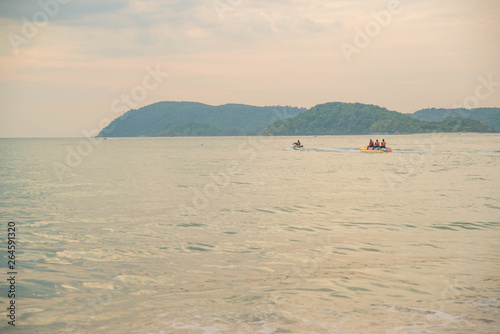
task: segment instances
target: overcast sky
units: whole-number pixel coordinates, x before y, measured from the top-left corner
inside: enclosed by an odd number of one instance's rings
[[[195,101],[215,105],[234,103],[257,105],[289,105],[309,108],[317,104],[336,101],[375,104],[391,110],[407,113],[430,107],[450,108],[462,105],[473,107],[500,107],[500,0],[494,0],[164,0],[0,0],[0,137],[77,137],[101,127],[127,110],[160,101]]]

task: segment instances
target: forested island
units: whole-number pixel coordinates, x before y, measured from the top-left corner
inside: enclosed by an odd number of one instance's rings
[[[459,109],[424,109],[411,114],[404,114],[374,105],[355,103],[334,102],[317,105],[309,109],[286,106],[275,106],[261,107],[239,104],[229,104],[215,106],[194,102],[159,102],[142,108],[130,110],[113,121],[99,133],[99,137],[211,136],[286,135],[338,135],[361,134],[399,134],[433,132],[495,132],[500,130],[500,108]]]
[[[425,121],[441,121],[446,118],[451,116],[452,117],[471,118],[477,120],[494,128],[496,132],[500,132],[500,108],[479,108],[467,109],[463,108],[447,109],[443,109],[429,108],[417,111],[410,115],[415,118]]]
[[[274,135],[338,135],[361,134],[399,134],[433,132],[495,132],[494,128],[471,118],[462,118],[457,115],[446,117],[440,121],[422,121],[409,115],[389,110],[378,106],[358,103],[350,103],[333,102],[318,105],[303,113],[293,118],[276,121],[269,125],[263,134]],[[500,115],[500,109],[496,112]]]
[[[213,106],[201,103],[191,102],[159,102],[145,107],[127,112],[113,121],[99,133],[100,137],[176,136],[226,136],[259,135],[272,122],[280,119],[293,117],[305,111],[305,108],[275,106],[261,107],[239,104],[227,104],[219,106]]]

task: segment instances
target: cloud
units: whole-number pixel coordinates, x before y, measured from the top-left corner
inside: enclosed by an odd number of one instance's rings
[[[326,1],[309,2],[293,0],[282,0],[270,3],[263,1],[243,1],[226,14],[223,21],[219,16],[213,1],[202,1],[188,0],[184,1],[136,0],[115,0],[102,2],[94,1],[73,0],[60,8],[60,13],[54,16],[46,30],[56,38],[76,47],[78,52],[85,54],[99,54],[111,56],[130,55],[145,55],[149,53],[176,54],[196,52],[213,52],[217,50],[237,50],[243,47],[260,47],[288,38],[298,39],[313,38],[321,33],[325,34],[333,26],[339,27],[339,23],[332,17],[319,17],[317,11],[325,8]],[[21,29],[21,17],[30,18],[34,12],[42,10],[37,1],[7,1],[3,6],[3,16],[19,23],[16,29],[9,25],[9,30],[19,34]],[[40,0],[55,2],[56,0]]]
[[[0,3],[0,17],[21,21],[24,16],[30,21],[34,14],[40,11],[54,11],[57,13],[50,19],[54,21],[61,21],[60,23],[75,21],[85,17],[99,14],[116,12],[124,8],[128,7],[129,0],[108,0],[104,1],[90,0],[67,0],[63,1],[59,0],[25,0],[21,1],[15,0],[5,0]]]

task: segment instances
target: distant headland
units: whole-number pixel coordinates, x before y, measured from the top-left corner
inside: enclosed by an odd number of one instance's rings
[[[194,102],[179,102],[167,101],[155,103],[138,109],[132,109],[114,120],[99,133],[97,137],[153,137],[164,136],[168,137],[183,136],[241,136],[264,135],[324,135],[379,134],[399,134],[437,132],[500,132],[500,108],[452,109],[423,109],[411,114],[404,114],[374,105],[355,103],[332,102],[317,105],[309,109],[289,106],[272,106],[260,107],[241,104],[228,104],[215,106]]]

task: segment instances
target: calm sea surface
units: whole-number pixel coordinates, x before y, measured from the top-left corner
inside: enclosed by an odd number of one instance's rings
[[[299,138],[306,148],[299,152],[289,147],[296,137],[157,138],[63,139],[0,139],[1,240],[2,266],[0,290],[1,311],[0,328],[1,333],[458,333],[500,333],[500,134],[428,134],[384,137],[394,153],[361,153],[358,148],[368,142],[368,136],[324,136]],[[8,326],[7,226],[9,221],[16,222],[16,327]]]

